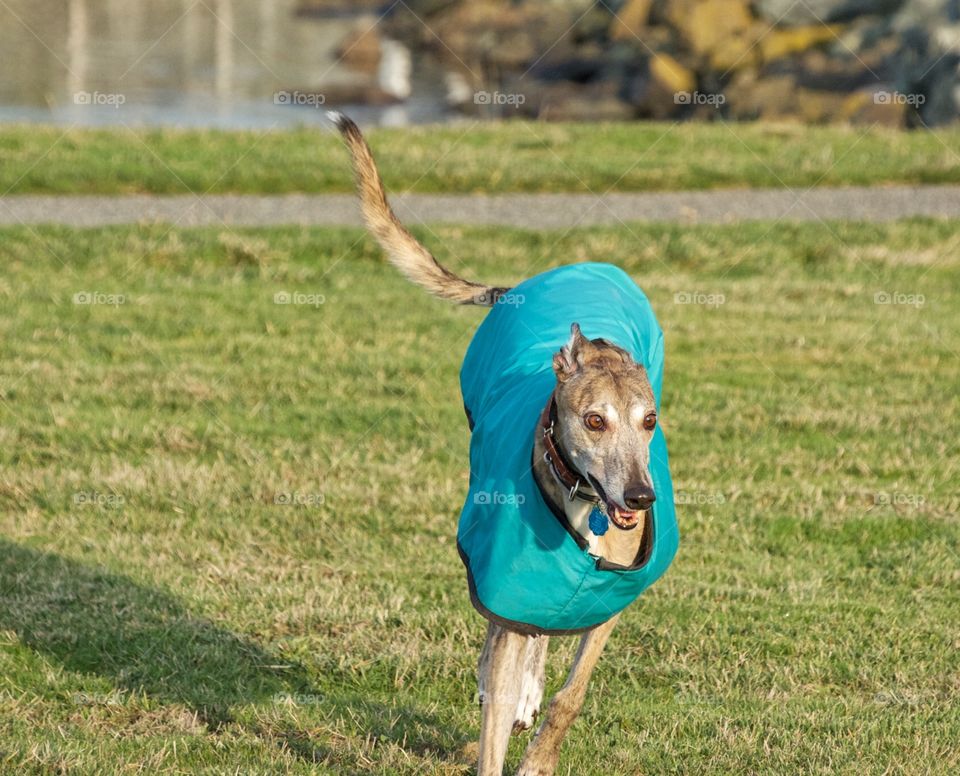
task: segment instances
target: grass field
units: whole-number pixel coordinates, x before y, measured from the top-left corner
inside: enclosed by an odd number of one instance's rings
[[[468,123],[458,126],[374,130],[369,133],[390,190],[427,192],[616,191],[905,183],[960,183],[960,129],[910,133],[879,129],[730,124],[552,124],[509,122],[500,124]],[[208,193],[342,192],[353,190],[340,139],[322,128],[257,133],[192,130],[72,129],[34,126],[0,126],[0,193]]]
[[[472,611],[453,539],[467,472],[468,434],[457,389],[458,362],[483,311],[452,308],[407,285],[357,230],[179,231],[149,226],[84,231],[7,229],[0,232],[0,503],[0,773],[179,773],[470,774],[479,724],[474,679],[484,622]],[[612,260],[630,271],[653,301],[666,334],[668,364],[661,418],[670,443],[682,536],[679,557],[664,579],[622,617],[561,758],[562,774],[949,774],[960,768],[960,552],[958,436],[960,224],[918,220],[885,225],[838,224],[596,228],[560,233],[448,228],[420,233],[451,266],[473,277],[509,282],[562,262]],[[61,159],[25,177],[22,188],[85,189]],[[548,692],[558,687],[575,643],[556,639],[548,669]],[[225,186],[298,185],[312,177],[247,177],[238,167]],[[455,141],[451,129],[435,145],[420,136],[406,173]],[[384,131],[375,141],[399,154],[399,140]],[[136,189],[134,171],[106,186]],[[159,167],[145,188],[171,186]],[[513,741],[509,763],[516,765],[526,738]],[[319,156],[330,160],[335,142],[324,138]],[[344,175],[340,157],[321,174]],[[539,127],[557,137],[577,130]]]

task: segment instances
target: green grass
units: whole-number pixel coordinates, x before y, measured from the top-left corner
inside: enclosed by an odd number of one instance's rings
[[[232,235],[149,226],[81,231],[19,228],[0,231],[0,531],[0,771],[11,773],[187,773],[468,774],[479,724],[474,680],[484,623],[472,610],[452,538],[467,479],[468,435],[457,389],[459,359],[483,312],[430,300],[384,265],[360,231],[275,229]],[[601,228],[555,233],[447,228],[423,235],[452,266],[473,277],[509,282],[558,263],[600,258],[625,266],[650,295],[667,336],[667,373],[662,412],[680,504],[681,549],[667,576],[626,613],[598,667],[583,714],[566,742],[559,773],[848,774],[957,772],[960,731],[958,452],[958,223],[917,220],[885,225],[840,224]],[[548,692],[560,685],[575,642],[557,639],[548,666]],[[676,303],[677,295],[713,295],[714,306]],[[299,293],[312,304],[274,304],[278,292]],[[879,292],[897,294],[900,304],[875,304]],[[509,762],[515,766],[526,738],[513,741]],[[81,293],[94,293],[101,304],[74,304]],[[295,494],[294,505],[275,504],[278,494]]]
[[[369,134],[390,189],[427,192],[634,191],[759,186],[769,187],[898,183],[960,183],[960,129],[907,133],[890,130],[738,124],[550,124],[511,122],[374,131]],[[195,130],[70,129],[8,125],[0,128],[0,193],[184,193],[229,192],[256,193],[352,191],[346,154],[333,130],[318,129],[256,133]]]

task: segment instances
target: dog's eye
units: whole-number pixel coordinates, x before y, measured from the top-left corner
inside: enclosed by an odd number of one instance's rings
[[[594,413],[589,413],[584,418],[584,422],[587,428],[594,431],[602,431],[605,427],[605,421],[601,415]]]
[[[649,413],[644,417],[643,424],[643,428],[646,430],[652,430],[655,428],[657,421],[657,417],[655,413]]]

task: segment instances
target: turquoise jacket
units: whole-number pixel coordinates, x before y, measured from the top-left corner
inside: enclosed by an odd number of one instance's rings
[[[627,350],[646,369],[659,408],[663,369],[663,337],[647,298],[625,272],[609,264],[585,263],[553,269],[523,282],[502,297],[480,325],[466,353],[461,372],[461,390],[472,429],[470,487],[458,526],[458,549],[466,567],[472,603],[486,618],[525,633],[578,633],[605,622],[632,602],[667,570],[677,550],[678,535],[665,438],[658,424],[652,440],[650,472],[657,498],[652,511],[652,543],[646,556],[636,567],[617,566],[589,554],[585,541],[569,527],[560,505],[549,506],[532,473],[532,450],[538,418],[556,383],[551,357],[569,338],[571,323],[578,322],[587,339],[604,338]]]

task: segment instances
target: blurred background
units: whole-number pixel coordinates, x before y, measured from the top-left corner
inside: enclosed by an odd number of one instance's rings
[[[247,128],[319,123],[325,107],[345,108],[366,124],[402,125],[476,117],[557,120],[602,119],[779,120],[914,127],[948,124],[957,118],[960,41],[960,0],[437,0],[151,0],[5,0],[0,7],[0,48],[5,56],[0,78],[0,120],[52,123],[205,126]]]

